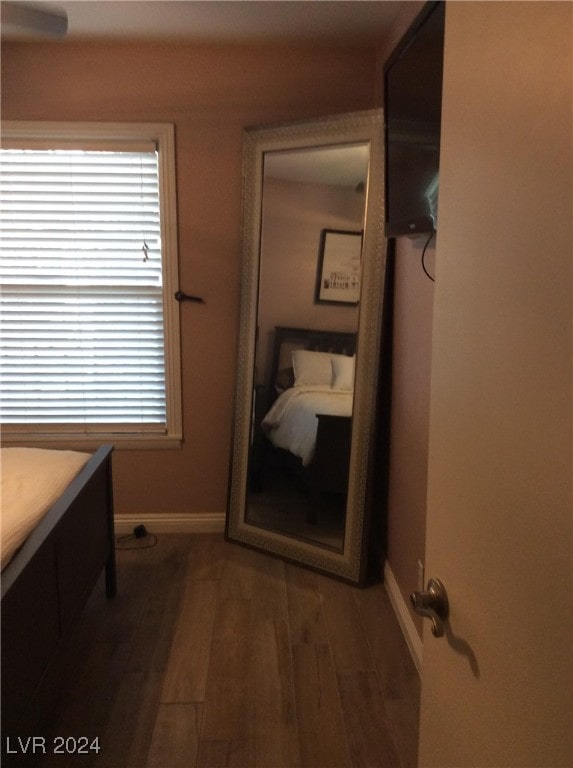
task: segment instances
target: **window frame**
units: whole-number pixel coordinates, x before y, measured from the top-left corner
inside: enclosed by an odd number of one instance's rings
[[[78,449],[96,448],[103,443],[113,444],[117,448],[179,448],[182,440],[182,402],[180,320],[179,303],[173,298],[178,289],[178,250],[175,133],[174,124],[166,123],[59,122],[45,121],[2,121],[1,144],[33,142],[34,147],[54,148],[52,142],[65,141],[68,145],[77,141],[78,148],[91,141],[130,142],[153,141],[158,149],[158,173],[163,287],[162,292],[164,335],[166,417],[166,432],[156,433],[146,430],[143,424],[141,431],[122,432],[111,429],[98,432],[79,433],[60,427],[56,429],[48,424],[32,427],[13,424],[2,425],[2,445],[35,445],[43,447],[70,447]]]

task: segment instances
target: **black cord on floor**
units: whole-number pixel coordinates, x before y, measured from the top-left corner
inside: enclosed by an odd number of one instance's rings
[[[117,537],[115,546],[116,550],[125,550],[129,549],[133,550],[138,549],[144,549],[154,547],[157,543],[158,539],[156,535],[148,533],[144,525],[135,526],[133,533]],[[143,542],[139,543],[134,544],[134,542]]]

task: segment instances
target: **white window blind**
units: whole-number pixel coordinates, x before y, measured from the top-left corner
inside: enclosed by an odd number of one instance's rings
[[[166,432],[166,379],[158,154],[154,145],[115,148],[3,149],[0,156],[1,316],[1,417],[3,425],[34,425],[34,429],[73,432]]]

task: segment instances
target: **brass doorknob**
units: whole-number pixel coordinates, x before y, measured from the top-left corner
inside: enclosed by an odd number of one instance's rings
[[[436,637],[441,637],[444,633],[444,629],[443,622],[447,619],[449,608],[447,594],[444,586],[439,579],[433,578],[429,580],[426,591],[414,592],[410,595],[410,600],[416,613],[424,617],[429,618],[432,622],[432,634]]]

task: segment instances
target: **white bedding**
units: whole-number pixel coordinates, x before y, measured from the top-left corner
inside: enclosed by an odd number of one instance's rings
[[[289,451],[301,459],[304,467],[311,463],[314,454],[318,424],[317,413],[331,415],[352,416],[353,391],[335,390],[328,386],[308,386],[298,386],[288,389],[279,396],[262,421],[262,428],[269,439],[275,446]]]
[[[57,499],[90,458],[91,454],[72,451],[26,448],[1,448],[0,453],[0,464],[1,486],[0,498],[1,520],[1,569],[7,565],[17,550]]]

